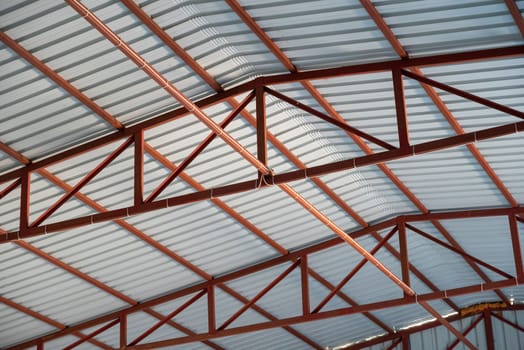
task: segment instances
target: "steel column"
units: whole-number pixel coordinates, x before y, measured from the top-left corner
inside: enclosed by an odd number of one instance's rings
[[[494,339],[492,321],[491,316],[491,312],[488,310],[483,310],[483,315],[485,330],[487,349],[488,350],[495,350],[495,343]]]
[[[524,283],[524,272],[522,255],[519,235],[519,231],[515,214],[513,213],[508,216],[511,237],[511,241],[513,250],[513,254],[515,263],[515,267],[518,280],[522,283]]]
[[[120,345],[120,349],[125,349],[127,344],[127,316],[125,313],[119,316],[119,331],[120,339],[119,341]]]
[[[408,247],[406,231],[406,224],[403,220],[399,220],[398,225],[399,246],[400,250],[401,264],[401,269],[402,279],[406,285],[410,286],[410,275],[409,266]]]
[[[215,311],[216,313],[215,300],[215,290],[214,285],[209,285],[207,288],[207,295],[208,317],[208,332],[213,334],[216,330],[216,318]]]
[[[31,173],[25,170],[20,180],[22,182],[20,183],[21,189],[20,196],[19,221],[19,231],[27,230],[29,227],[30,203],[30,181]]]
[[[309,276],[308,259],[307,255],[300,256],[301,279],[301,284],[302,306],[302,312],[304,316],[310,313],[310,308],[309,285]]]
[[[406,109],[406,103],[405,99],[404,90],[403,78],[400,69],[392,69],[392,77],[394,93],[397,125],[399,142],[399,147],[402,149],[408,149],[410,144],[409,137],[408,125]]]
[[[257,156],[259,161],[267,168],[267,137],[266,114],[266,99],[265,95],[264,86],[259,85],[255,88],[256,96],[256,124],[257,146]],[[267,172],[259,171],[259,178],[268,173]]]
[[[143,203],[144,195],[144,130],[139,130],[134,135],[134,198],[134,205],[139,206]]]

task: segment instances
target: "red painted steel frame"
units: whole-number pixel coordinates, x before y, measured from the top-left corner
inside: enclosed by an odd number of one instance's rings
[[[283,320],[274,319],[259,325],[229,329],[220,329],[201,335],[184,338],[183,342],[210,339],[216,337],[237,334],[264,329],[291,325],[297,323],[306,322],[350,314],[367,312],[380,309],[418,303],[422,306],[426,306],[426,301],[437,300],[467,294],[514,286],[524,281],[517,281],[514,277],[478,285],[461,287],[443,291],[439,290],[421,295],[411,296],[358,306],[323,312],[302,315]],[[213,289],[215,285],[224,288],[224,283],[294,260],[298,264],[299,258],[328,249],[343,242],[338,237],[328,241],[311,246],[265,262],[206,281],[179,291],[132,306],[127,309],[103,316],[38,339],[13,348],[20,349],[25,346],[34,345],[41,341],[47,341],[90,327],[117,319],[122,315],[144,310],[180,297]],[[466,217],[495,216],[507,215],[524,209],[516,208],[509,208],[505,209],[498,209],[428,214],[410,215],[392,219],[360,230],[352,234],[353,238],[358,238],[384,228],[393,226],[402,221],[407,222],[425,220],[430,220],[434,216],[444,216],[448,219],[460,219]],[[214,293],[208,293],[210,310],[214,310]],[[209,316],[211,329],[214,329],[214,313],[210,311]]]
[[[409,59],[357,65],[330,69],[326,69],[278,75],[267,77],[261,77],[249,82],[207,98],[194,104],[200,108],[204,108],[223,101],[229,98],[252,90],[258,85],[270,85],[309,80],[331,78],[356,74],[362,74],[383,71],[390,71],[396,67],[406,68],[431,65],[437,65],[518,56],[524,55],[524,45],[474,51],[463,53],[439,55]],[[89,142],[27,165],[27,170],[32,171],[42,168],[103,146],[122,138],[132,136],[136,131],[154,127],[188,114],[188,109],[183,107],[116,132]],[[0,175],[0,182],[17,179],[22,175],[22,168]],[[15,43],[4,33],[0,32],[0,39],[8,46],[16,51],[17,47],[11,45]],[[16,160],[18,156],[13,155]]]
[[[257,189],[261,186],[278,185],[287,189],[287,193],[296,198],[298,194],[284,183],[324,175],[345,170],[371,165],[402,158],[411,157],[417,154],[427,153],[511,134],[524,130],[524,121],[490,128],[410,146],[410,150],[391,150],[327,164],[311,167],[282,174],[272,175],[266,175],[266,180],[262,183],[257,180],[249,181],[196,192],[130,207],[119,209],[109,210],[105,212],[63,221],[37,227],[31,227],[15,232],[0,234],[0,243],[51,233],[107,221],[156,210],[210,199]],[[28,195],[22,197],[21,213],[28,212]],[[308,211],[310,207],[303,203]]]

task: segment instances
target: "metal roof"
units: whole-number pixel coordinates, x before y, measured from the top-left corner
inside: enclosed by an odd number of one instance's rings
[[[112,348],[317,349],[515,349],[523,347],[524,256],[524,137],[524,1],[286,0],[160,0],[8,1],[0,1],[0,349],[79,349]]]

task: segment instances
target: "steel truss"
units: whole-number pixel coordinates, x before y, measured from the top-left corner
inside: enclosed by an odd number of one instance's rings
[[[186,330],[187,337],[168,341],[174,344],[201,340],[213,348],[220,348],[207,339],[281,326],[317,349],[321,348],[288,326],[294,324],[361,312],[391,334],[390,329],[368,312],[383,308],[418,303],[468,347],[474,348],[462,333],[449,324],[450,320],[442,317],[425,302],[442,298],[456,310],[458,309],[448,297],[494,289],[502,300],[508,299],[497,289],[524,283],[517,221],[522,221],[522,209],[474,146],[475,142],[524,131],[524,121],[465,134],[433,89],[438,88],[522,119],[524,113],[424,77],[417,67],[523,55],[524,46],[511,47],[411,59],[368,0],[361,2],[399,54],[400,60],[304,72],[299,72],[283,53],[234,0],[226,0],[229,5],[289,70],[290,74],[259,78],[226,91],[130,0],[122,2],[216,91],[216,95],[195,103],[188,99],[78,1],[70,0],[69,4],[162,87],[185,107],[127,128],[66,81],[21,47],[4,33],[0,33],[2,41],[118,130],[110,135],[33,163],[7,146],[0,144],[0,148],[27,166],[0,176],[0,183],[11,181],[0,193],[0,199],[21,186],[19,231],[0,233],[0,242],[15,242],[52,262],[52,257],[25,243],[21,239],[111,220],[205,278],[208,282],[140,304],[58,261],[54,263],[128,302],[131,307],[117,314],[111,314],[66,329],[35,341],[25,343],[42,348],[45,341],[88,327],[106,322],[96,333],[120,324],[121,346],[145,348],[162,344],[137,345],[141,339],[126,342],[126,315],[156,305],[172,299],[197,293],[183,305],[187,305],[206,295],[210,308],[208,319],[209,333],[192,334]],[[166,249],[121,219],[127,216],[202,200],[211,200],[282,254],[279,258],[215,279]],[[429,213],[423,205],[394,175],[383,162],[466,144],[512,207],[465,212]],[[256,189],[262,186],[278,186],[340,237],[296,252],[289,253],[220,201],[217,197]],[[369,73],[390,70],[393,80],[397,117],[399,148],[348,125],[318,92],[308,80]],[[229,324],[249,307],[264,312],[254,303],[286,276],[281,275],[251,300],[243,299],[244,306],[228,321],[216,327],[214,311],[214,287],[228,289],[223,283],[275,265],[291,262],[287,271],[300,267],[302,278],[302,315],[282,320],[265,313],[270,322],[243,327],[229,328]],[[265,96],[266,92],[344,130],[367,155],[348,160],[307,168],[267,131],[265,124]],[[335,195],[318,177],[329,173],[376,164],[423,213],[416,215],[401,216],[370,226]],[[221,138],[251,163],[258,172],[257,179],[212,189],[205,189],[192,181],[197,191],[191,194],[155,201],[156,197],[178,176],[188,179],[182,172],[216,136]],[[514,253],[516,276],[497,269],[466,253],[440,225],[438,220],[496,215],[508,217]],[[411,230],[462,256],[486,283],[441,291],[422,275],[408,260],[406,230]],[[134,172],[134,206],[108,211],[81,194],[80,190],[122,152],[133,145],[135,151]],[[143,141],[143,131],[183,116],[192,113],[211,129],[212,133],[177,167]],[[402,77],[418,80],[429,96],[459,135],[416,145],[410,144]],[[327,312],[321,309],[351,278],[369,260],[404,291],[403,298],[365,305],[357,305],[345,296],[351,307]],[[332,286],[307,266],[308,254],[326,249],[344,241],[353,246],[365,258],[336,286]],[[350,235],[345,233],[291,188],[286,183],[308,177],[365,228]],[[97,167],[74,186],[66,185],[44,169],[48,166],[120,139],[126,140]],[[64,189],[66,193],[33,222],[29,223],[31,175],[36,171]],[[240,113],[257,129],[257,156],[252,155],[223,129]],[[173,171],[146,199],[143,192],[143,158],[146,151]],[[45,225],[45,220],[72,196],[80,197],[101,213]],[[275,85],[299,81],[329,114],[322,113],[272,89]],[[267,144],[269,140],[301,170],[274,175],[267,166]],[[315,307],[310,305],[307,278],[309,273],[331,290],[327,298]],[[224,101],[230,103],[234,109],[222,124],[216,124],[202,112],[202,108]],[[401,261],[402,277],[397,277],[373,256],[383,246]],[[439,241],[411,224],[428,219],[450,243]],[[417,295],[410,287],[409,270],[433,289],[432,293]],[[379,242],[369,253],[353,239],[371,233]],[[481,265],[498,273],[503,279],[493,282],[476,265]],[[155,315],[159,320],[157,327],[164,323],[174,324],[171,319],[186,307],[165,316]],[[243,109],[254,99],[257,105],[256,120]],[[381,153],[372,153],[361,138],[385,148]],[[400,252],[395,251],[387,241],[395,234],[399,234]],[[393,227],[389,234],[381,238],[375,231]],[[237,102],[234,97],[245,92],[250,92],[243,101]],[[92,341],[95,333],[80,339]],[[402,337],[393,341],[405,344],[406,338]]]
[[[302,314],[282,319],[275,318],[266,322],[234,327],[230,327],[231,323],[249,308],[254,308],[256,302],[271,290],[293,270],[299,268],[303,271],[308,271],[307,257],[345,243],[340,238],[336,238],[230,273],[132,306],[67,328],[46,336],[16,346],[10,349],[21,349],[49,341],[91,327],[102,325],[100,329],[80,339],[75,344],[92,339],[96,335],[118,323],[123,324],[120,331],[125,333],[125,319],[129,314],[150,309],[155,306],[180,298],[186,301],[137,338],[129,341],[124,336],[120,337],[127,340],[120,345],[130,349],[150,349],[159,347],[207,340],[279,327],[285,327],[301,323],[379,310],[406,305],[417,304],[424,308],[428,301],[439,300],[445,301],[457,296],[484,292],[521,285],[524,281],[522,273],[522,258],[520,254],[520,243],[516,215],[524,213],[524,208],[500,208],[472,211],[461,211],[399,216],[349,234],[354,239],[361,238],[379,230],[390,229],[370,252],[374,255],[395,235],[402,241],[401,250],[405,250],[401,260],[402,271],[409,263],[406,231],[416,234],[464,258],[471,259],[477,264],[496,273],[500,278],[495,281],[430,292],[422,294],[404,295],[404,297],[326,311],[322,310],[327,303],[368,261],[364,259],[351,269],[346,277],[317,305],[310,305],[309,297],[310,293],[306,273],[302,273],[301,294]],[[451,220],[480,217],[506,217],[511,241],[513,248],[516,274],[501,270],[463,251],[459,250],[416,227],[417,223],[435,220]],[[221,325],[215,324],[215,288],[228,289],[227,283],[279,265],[288,266],[285,270],[250,300],[245,299],[243,306]],[[208,332],[190,335],[185,337],[141,344],[143,339],[204,296],[207,296],[208,310]],[[445,318],[436,314],[437,322],[456,331],[457,338],[464,342],[469,342],[463,334],[449,324],[458,317]],[[403,333],[390,333],[380,338],[384,343],[414,331],[410,330]],[[516,309],[524,308],[517,305]],[[405,283],[410,283],[404,278]]]

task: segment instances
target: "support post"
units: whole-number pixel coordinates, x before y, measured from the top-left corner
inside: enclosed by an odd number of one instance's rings
[[[210,284],[207,289],[208,312],[208,333],[212,333],[216,332],[216,328],[215,307],[215,299],[214,286]]]
[[[400,68],[392,68],[392,75],[394,91],[397,122],[400,149],[405,149],[409,148],[409,143],[408,124],[407,120],[405,99],[404,90],[403,79],[402,74]]]
[[[257,156],[259,161],[263,164],[267,166],[267,136],[266,117],[265,94],[264,86],[258,84],[255,89],[256,95],[256,112],[257,146]],[[259,176],[265,175],[259,171]]]
[[[304,316],[310,314],[309,288],[308,260],[307,255],[303,255],[300,259],[301,263],[301,281],[302,303],[302,312]]]
[[[403,335],[401,339],[402,345],[402,350],[410,350],[409,335]]]
[[[38,343],[37,346],[37,350],[44,350],[44,343],[42,342],[40,343]]]
[[[125,349],[127,345],[127,316],[124,312],[119,318],[120,328],[120,349]]]
[[[30,172],[25,169],[21,178],[21,183],[20,206],[20,213],[19,230],[21,231],[26,229],[29,227],[30,199]]]
[[[483,312],[485,331],[486,338],[487,350],[495,350],[492,321],[491,316],[491,312],[488,310],[484,310]]]
[[[399,245],[401,258],[401,266],[402,280],[406,285],[410,286],[410,279],[409,264],[408,249],[406,233],[406,224],[404,220],[400,219],[398,223]],[[404,292],[405,297],[409,295]]]
[[[138,130],[134,135],[134,199],[134,205],[137,206],[143,204],[144,175],[144,134],[143,130]]]
[[[518,227],[515,213],[511,213],[508,217],[509,221],[510,231],[513,250],[514,260],[515,261],[516,273],[519,283],[524,283],[524,273],[522,255]]]

